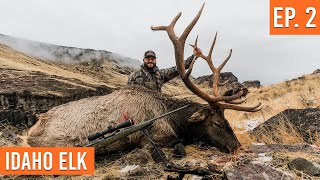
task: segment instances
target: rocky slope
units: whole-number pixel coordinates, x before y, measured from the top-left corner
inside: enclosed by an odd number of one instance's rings
[[[312,144],[320,143],[320,136],[319,138],[320,130],[320,108],[308,108],[304,109],[287,109],[267,120],[263,123],[253,129],[251,132],[256,138],[258,141],[263,142],[270,143],[270,141],[274,143],[288,143],[288,137],[284,136],[283,137],[284,133],[291,134],[290,140],[295,138],[300,141],[303,141],[307,143]]]
[[[288,145],[276,144],[272,140],[267,144],[257,143],[257,140],[249,137],[246,132],[265,120],[288,108],[293,108],[320,107],[320,91],[320,73],[315,73],[274,85],[249,89],[246,106],[252,105],[262,101],[264,107],[261,112],[251,113],[225,110],[225,114],[243,146],[239,151],[229,154],[222,153],[211,147],[207,147],[202,144],[190,145],[186,147],[187,156],[183,158],[174,156],[171,149],[164,149],[166,156],[181,169],[173,171],[152,160],[150,152],[145,149],[139,149],[129,152],[122,152],[103,157],[97,157],[95,174],[91,176],[66,176],[52,177],[38,176],[32,178],[47,179],[147,179],[176,179],[184,177],[184,179],[248,179],[267,178],[272,179],[280,177],[285,179],[312,178],[319,176],[319,144],[294,144],[306,142],[303,140],[287,141]],[[109,59],[98,59],[83,60],[79,57],[71,56],[69,52],[61,51],[65,56],[75,58],[74,62],[67,63],[48,61],[20,52],[5,45],[0,45],[0,146],[29,146],[25,142],[25,132],[6,124],[8,122],[25,127],[33,124],[39,114],[57,105],[90,96],[106,94],[125,85],[129,74],[133,69],[129,67],[125,68],[119,63]],[[205,102],[193,94],[186,88],[178,77],[164,86],[163,92],[179,98],[186,98],[203,103]],[[207,93],[212,94],[212,88],[208,88],[207,80],[200,87]],[[283,139],[288,139],[294,134],[280,134]],[[13,177],[0,175],[0,178],[12,179]],[[312,171],[301,168],[308,165]],[[18,178],[31,178],[23,176]],[[237,80],[233,77],[228,79]],[[227,79],[223,78],[222,82]]]
[[[125,84],[127,78],[127,74],[133,70],[128,68],[126,69],[111,65],[109,61],[89,61],[81,63],[66,64],[47,61],[32,57],[17,51],[5,45],[0,45],[0,82],[1,86],[0,91],[0,120],[12,123],[16,125],[25,125],[30,126],[35,122],[38,114],[42,113],[55,106],[60,104],[95,95],[101,95],[109,93],[121,85]]]
[[[218,83],[223,83],[227,81],[229,82],[227,83],[239,82],[237,77],[231,72],[222,72],[220,75],[220,82]],[[202,76],[201,76],[195,79],[195,82],[200,85],[203,84],[207,85],[208,87],[212,87],[213,81],[213,74],[210,75]]]
[[[23,39],[0,34],[0,44],[2,44],[29,55],[37,58],[49,60],[56,62],[71,63],[85,62],[106,60],[112,62],[117,65],[123,67],[138,68],[141,62],[137,60],[125,57],[118,54],[103,50],[85,49],[73,47],[61,46],[44,43]]]

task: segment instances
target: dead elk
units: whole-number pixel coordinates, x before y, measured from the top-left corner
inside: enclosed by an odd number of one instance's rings
[[[202,12],[204,5],[196,16],[186,28],[179,38],[174,31],[174,26],[181,15],[181,12],[174,18],[169,26],[150,27],[155,31],[162,30],[167,32],[174,46],[176,64],[179,74],[187,88],[204,100],[210,105],[206,106],[197,103],[184,100],[178,100],[166,96],[140,87],[128,87],[104,96],[88,98],[72,102],[56,107],[41,115],[38,122],[30,130],[28,136],[28,143],[32,146],[72,146],[83,143],[81,140],[88,135],[101,130],[109,126],[117,124],[128,117],[137,122],[154,117],[182,106],[186,104],[191,104],[188,108],[157,121],[153,125],[149,131],[155,142],[160,146],[172,145],[175,140],[181,139],[188,143],[192,143],[195,141],[202,141],[225,152],[231,152],[237,149],[240,145],[228,122],[223,115],[223,110],[228,109],[253,112],[259,110],[260,104],[253,107],[245,107],[238,105],[245,101],[236,101],[236,99],[243,95],[245,91],[240,91],[236,94],[229,96],[224,96],[220,95],[218,89],[220,73],[222,69],[230,58],[232,51],[219,67],[214,66],[211,55],[216,41],[217,35],[215,37],[207,57],[202,54],[195,56],[187,72],[184,67],[184,49],[186,38],[198,20]],[[208,64],[214,75],[212,90],[213,90],[213,95],[206,94],[189,79],[195,60],[200,57],[205,60]],[[120,142],[120,140],[105,150],[120,150],[129,146],[143,146],[148,143],[140,132],[136,132]],[[192,47],[197,48],[197,38],[195,43]]]
[[[225,152],[233,151],[239,147],[239,143],[228,122],[219,111],[212,111],[209,107],[197,103],[184,100],[177,100],[156,92],[151,91],[142,87],[134,86],[130,86],[120,90],[104,96],[86,98],[58,106],[39,116],[38,122],[28,131],[28,143],[32,146],[72,146],[85,143],[80,141],[88,135],[102,130],[107,127],[118,124],[128,117],[134,120],[136,124],[145,119],[149,119],[187,104],[189,104],[189,107],[171,115],[163,118],[156,121],[149,130],[149,132],[156,143],[161,146],[175,145],[171,142],[181,142],[192,143],[201,141],[209,145],[214,146]],[[121,150],[130,146],[137,147],[142,147],[148,143],[142,133],[138,132],[128,136],[128,138],[116,143],[105,149],[106,151],[113,150]]]

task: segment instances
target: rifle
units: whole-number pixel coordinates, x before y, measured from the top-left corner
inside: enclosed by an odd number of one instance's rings
[[[133,125],[132,120],[127,120],[131,122],[125,122],[115,127],[110,127],[107,129],[101,132],[90,135],[86,138],[90,141],[89,138],[93,140],[99,138],[97,137],[102,137],[98,140],[87,145],[84,147],[94,147],[95,149],[99,149],[105,147],[130,135],[140,130],[146,129],[147,128],[151,125],[152,125],[154,121],[161,118],[186,108],[190,105],[186,105],[182,107],[181,107],[169,112],[163,114],[159,116],[145,121],[139,124],[135,125]],[[112,132],[113,132],[111,135],[104,137],[103,136],[104,134]],[[122,130],[118,130],[125,127],[129,128]],[[112,129],[113,131],[108,130],[108,129]],[[127,127],[129,126],[131,126],[131,127]]]
[[[91,141],[92,141],[99,138],[104,137],[105,133],[106,134],[112,133],[121,129],[124,128],[134,125],[134,122],[130,119],[127,120],[122,123],[115,126],[111,126],[104,130],[100,132],[95,133],[88,136],[87,137],[88,140]]]

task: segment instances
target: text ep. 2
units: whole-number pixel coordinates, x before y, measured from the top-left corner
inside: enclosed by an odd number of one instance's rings
[[[283,28],[283,27],[287,28],[291,27],[291,26],[290,22],[296,18],[296,12],[295,8],[291,7],[274,7],[273,16],[274,14],[274,28]],[[316,24],[313,23],[313,21],[316,16],[316,8],[312,7],[307,7],[305,11],[306,14],[310,15],[309,20],[305,23],[305,27],[308,28],[316,28]],[[299,27],[299,24],[294,24],[294,27],[297,28]],[[284,24],[280,23],[280,20],[282,23],[284,19]]]

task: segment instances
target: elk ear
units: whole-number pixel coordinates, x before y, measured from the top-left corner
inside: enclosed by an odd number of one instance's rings
[[[196,122],[205,121],[203,120],[207,119],[208,115],[207,110],[206,108],[201,108],[201,109],[194,113],[188,120],[188,122]]]

